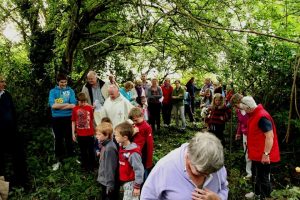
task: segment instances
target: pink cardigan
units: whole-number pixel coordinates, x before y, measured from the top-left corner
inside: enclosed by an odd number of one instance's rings
[[[238,109],[236,109],[236,112],[238,120],[237,131],[236,135],[241,135],[243,134],[247,136],[248,132],[247,123],[249,118],[248,114],[242,115],[240,110]]]

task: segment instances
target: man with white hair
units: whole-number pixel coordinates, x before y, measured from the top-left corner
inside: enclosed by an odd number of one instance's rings
[[[128,115],[130,110],[134,107],[127,99],[120,94],[119,89],[116,85],[110,85],[108,89],[108,91],[109,97],[106,99],[104,104],[102,108],[101,108],[99,120],[96,121],[96,125],[100,123],[102,118],[104,117],[108,117],[112,121],[113,127],[114,127],[128,119]]]
[[[228,200],[228,190],[227,173],[224,164],[223,148],[219,139],[212,134],[207,132],[199,132],[191,139],[190,143],[186,143],[169,153],[158,162],[152,170],[143,186],[140,200],[177,200],[189,199],[198,200],[202,199],[221,200]]]
[[[89,71],[87,75],[87,83],[83,86],[82,91],[86,95],[88,104],[89,104],[95,107],[96,110],[101,108],[100,107],[104,104],[105,99],[104,94],[105,93],[104,89],[103,85],[104,87],[105,82],[97,77],[97,73],[94,71]]]
[[[250,160],[252,160],[252,180],[254,184],[254,192],[247,193],[245,196],[247,198],[253,198],[254,196],[258,196],[262,199],[270,197],[271,191],[270,172],[271,164],[275,163],[280,161],[280,156],[277,135],[275,124],[272,118],[269,113],[265,110],[261,104],[257,105],[252,96],[246,96],[241,99],[239,104],[236,104],[238,108],[245,111],[249,114],[248,127],[248,135],[247,139],[248,149],[248,155]]]

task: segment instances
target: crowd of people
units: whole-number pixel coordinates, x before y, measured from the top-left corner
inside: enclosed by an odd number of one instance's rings
[[[275,123],[268,112],[250,96],[243,96],[239,94],[234,94],[233,89],[226,91],[219,80],[213,83],[209,78],[205,78],[203,87],[198,89],[195,84],[194,76],[183,86],[179,80],[175,80],[173,88],[170,78],[166,78],[160,87],[157,77],[148,82],[146,74],[142,74],[141,79],[127,81],[122,88],[117,83],[114,76],[110,75],[107,81],[102,81],[94,70],[87,73],[87,82],[83,87],[81,92],[76,95],[73,89],[69,87],[67,77],[61,73],[56,77],[57,84],[49,93],[49,103],[52,113],[52,125],[55,142],[55,151],[56,163],[52,165],[52,170],[58,170],[63,163],[65,157],[74,156],[74,142],[78,143],[80,154],[79,162],[83,170],[89,172],[98,167],[98,175],[97,180],[102,187],[101,199],[118,199],[121,185],[123,187],[123,200],[143,199],[147,200],[162,199],[228,199],[228,190],[227,174],[224,162],[223,147],[225,143],[224,135],[225,123],[230,119],[232,111],[235,107],[238,120],[238,128],[236,136],[236,140],[243,138],[246,163],[246,178],[252,179],[253,185],[253,192],[246,194],[247,198],[258,197],[262,199],[269,197],[271,192],[270,171],[272,163],[279,162],[280,158]],[[154,144],[153,133],[159,132],[161,125],[161,113],[164,127],[170,127],[172,115],[176,126],[183,132],[187,126],[185,116],[188,115],[190,122],[195,124],[195,97],[200,95],[201,99],[200,107],[202,120],[206,127],[206,131],[197,133],[189,142],[171,152],[163,158],[153,167],[153,154]],[[10,94],[4,89],[5,83],[4,77],[0,77],[0,132],[14,132],[14,108]],[[4,173],[3,161],[4,156],[0,153],[0,172]],[[1,138],[5,135],[0,134],[0,142],[4,142],[9,138]]]

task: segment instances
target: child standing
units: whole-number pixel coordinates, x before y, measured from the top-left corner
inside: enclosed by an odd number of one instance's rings
[[[133,143],[133,135],[134,131],[133,127],[128,121],[121,123],[115,127],[115,137],[116,141],[120,144],[119,153],[119,178],[122,183],[123,181],[124,195],[123,200],[139,200],[140,190],[141,185],[143,182],[144,168],[142,162],[141,156],[140,149],[137,144]]]
[[[237,93],[233,95],[230,100],[231,105],[235,107],[236,108],[237,120],[238,124],[237,125],[237,132],[235,138],[235,140],[240,140],[242,135],[243,147],[245,155],[246,167],[246,171],[247,175],[243,178],[247,179],[250,179],[252,176],[251,165],[252,167],[252,161],[249,159],[248,154],[247,145],[248,125],[247,126],[249,117],[248,115],[244,110],[240,110],[237,105],[241,102],[241,100],[243,97],[243,95]]]
[[[97,161],[100,155],[101,145],[101,143],[96,137],[94,147],[95,149],[96,159]],[[110,119],[111,118],[105,117],[102,118],[100,123],[106,122],[111,124],[112,126],[112,123]]]
[[[200,106],[201,112],[201,116],[205,125],[206,128],[208,128],[207,120],[208,114],[208,108],[211,106],[212,102],[212,90],[209,88],[207,88],[204,93],[204,97],[202,98]]]
[[[150,171],[153,166],[153,146],[154,141],[153,138],[152,129],[150,125],[144,120],[143,112],[140,108],[136,107],[131,109],[129,113],[129,117],[133,122],[136,130],[136,134],[134,134],[133,141],[135,143],[140,147],[142,155],[142,161],[144,166],[145,174],[145,180],[150,172]]]
[[[218,93],[214,94],[211,108],[209,108],[209,114],[208,121],[209,131],[216,135],[221,141],[224,147],[225,142],[224,138],[224,134],[225,124],[226,122],[230,117],[231,112],[229,108],[225,106],[224,98],[221,93]]]
[[[118,151],[116,146],[112,139],[113,128],[111,123],[105,122],[101,122],[96,128],[96,137],[101,145],[99,164],[98,176],[97,180],[101,185],[102,189],[101,198],[103,200],[114,200],[118,199],[119,190],[118,177]]]
[[[94,164],[95,155],[94,154],[94,136],[93,113],[93,107],[87,103],[87,99],[85,93],[80,92],[77,96],[78,100],[78,105],[73,108],[72,117],[72,135],[74,143],[77,139],[78,142],[81,154],[81,165],[83,169],[89,171],[89,170],[93,170]]]

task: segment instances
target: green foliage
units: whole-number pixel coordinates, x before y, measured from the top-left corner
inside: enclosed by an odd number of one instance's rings
[[[273,197],[271,198],[280,199],[295,200],[300,199],[300,188],[296,186],[288,186],[284,189],[280,190],[274,190],[271,195]]]
[[[91,193],[98,190],[87,185],[82,189],[77,188],[80,181],[92,184],[92,177],[87,177],[79,172],[76,176],[67,172],[72,169],[72,164],[64,168],[66,174],[76,180],[74,185],[64,183],[63,173],[52,175],[47,166],[53,161],[50,143],[43,142],[51,140],[47,130],[37,128],[47,126],[50,122],[50,113],[47,101],[49,91],[55,84],[55,75],[62,70],[69,72],[71,86],[76,82],[77,90],[82,87],[84,77],[89,69],[95,69],[105,79],[108,72],[116,73],[117,81],[121,83],[136,78],[138,73],[156,69],[160,78],[176,73],[182,75],[182,80],[185,84],[194,75],[198,87],[202,85],[203,78],[207,76],[213,77],[217,75],[223,79],[223,83],[227,84],[232,78],[236,91],[254,96],[257,102],[261,103],[274,115],[280,141],[284,139],[287,122],[293,73],[293,69],[298,60],[299,45],[292,41],[299,40],[300,27],[299,22],[300,3],[294,0],[276,1],[271,0],[233,1],[202,0],[140,1],[105,1],[29,0],[15,1],[1,0],[0,25],[3,31],[7,24],[13,24],[20,33],[21,42],[11,42],[1,33],[0,38],[0,74],[7,76],[7,89],[12,93],[17,109],[20,131],[27,133],[40,133],[30,137],[28,162],[35,181],[32,191],[36,199],[49,199],[82,198],[70,195],[67,191],[75,190],[84,194],[87,190]],[[159,141],[155,151],[155,161],[190,138],[190,133],[183,136],[171,128],[171,132],[162,129],[161,135],[155,135],[155,139]],[[231,167],[229,171],[231,182],[247,187],[235,168],[242,169],[240,162],[241,151],[236,154],[229,151],[230,157],[226,165]],[[291,123],[292,150],[300,144],[299,132],[300,122],[293,111]],[[23,191],[18,189],[14,191],[15,199],[22,199]],[[226,29],[251,30],[252,34],[226,30]],[[239,189],[233,189],[230,196],[238,195]],[[279,40],[269,35],[279,36],[286,40]],[[60,188],[70,185],[65,192]],[[39,176],[47,178],[39,180]],[[52,191],[46,189],[53,186]]]

